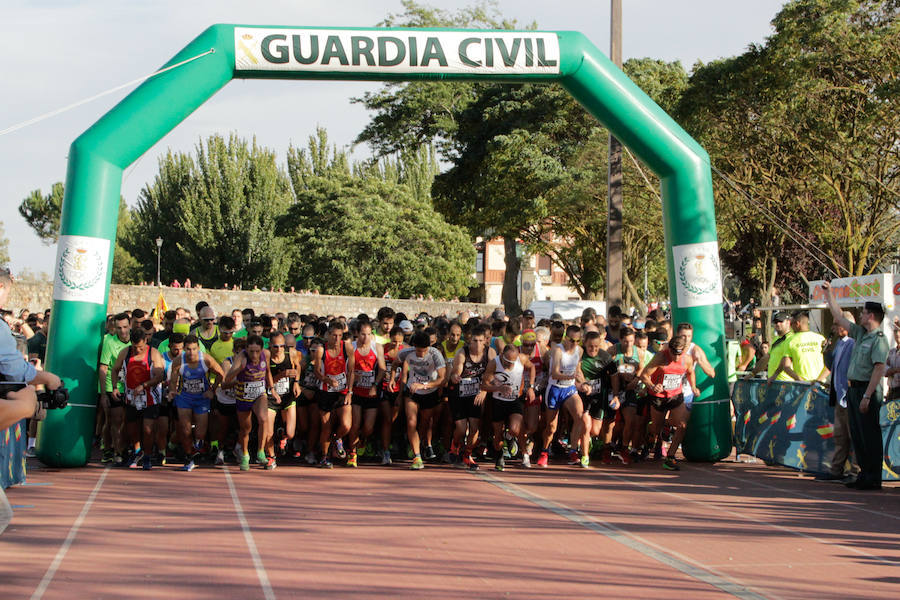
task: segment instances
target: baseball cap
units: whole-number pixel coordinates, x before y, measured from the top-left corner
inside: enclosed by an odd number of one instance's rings
[[[495,309],[492,313],[491,318],[496,320],[500,320],[505,318],[505,312],[501,309],[497,308],[499,309]]]
[[[532,330],[525,330],[521,335],[521,343],[526,344],[535,343],[537,338],[536,337],[536,333]]]
[[[190,324],[186,323],[173,323],[173,333],[177,333],[188,334],[190,330]]]
[[[401,330],[405,333],[412,333],[414,329],[412,323],[408,320],[403,320],[398,325]]]
[[[534,318],[535,316],[534,312],[532,310],[528,309],[524,311],[523,310],[522,316],[525,317],[530,318]]]
[[[782,311],[778,311],[773,316],[773,323],[784,322],[782,321],[790,320],[791,316],[787,313]]]

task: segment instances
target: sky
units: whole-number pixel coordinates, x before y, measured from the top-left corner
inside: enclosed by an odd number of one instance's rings
[[[6,0],[0,25],[0,54],[6,57],[0,84],[0,130],[81,101],[153,72],[204,29],[214,23],[299,26],[375,26],[388,14],[402,12],[401,0],[307,0],[252,2],[233,0],[155,0],[151,2],[122,1]],[[122,193],[131,206],[137,201],[141,190],[157,173],[159,157],[169,151],[192,152],[199,141],[212,134],[234,132],[275,150],[283,163],[289,145],[304,146],[319,125],[326,128],[331,142],[352,151],[353,158],[364,159],[370,155],[367,146],[352,147],[353,141],[371,117],[362,106],[349,101],[381,86],[376,83],[351,82],[234,80],[226,86],[124,171]],[[696,63],[742,54],[749,45],[763,43],[772,30],[770,23],[785,1],[781,0],[697,0],[623,0],[623,58],[647,57],[680,62],[689,70]],[[56,249],[41,242],[18,213],[18,204],[36,188],[47,194],[54,182],[65,180],[68,147],[73,140],[134,89],[135,85],[22,129],[0,136],[0,177],[4,210],[0,216],[8,240],[12,272],[52,273]],[[524,27],[535,21],[540,29],[581,31],[603,51],[609,51],[609,3],[603,0],[552,2],[533,0],[498,0],[499,13]],[[471,5],[472,1],[446,0],[426,3],[449,11]]]

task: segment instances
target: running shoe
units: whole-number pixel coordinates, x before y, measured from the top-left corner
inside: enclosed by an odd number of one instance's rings
[[[503,471],[505,468],[505,459],[503,454],[501,452],[495,461],[495,470],[499,471]]]
[[[274,457],[268,456],[265,465],[265,469],[268,470],[273,470],[278,466]]]
[[[514,439],[509,439],[506,443],[507,448],[510,456],[510,458],[515,458],[519,451],[519,447],[517,441]]]
[[[225,462],[224,457],[224,451],[220,449],[216,452],[215,463],[217,465],[224,465]]]
[[[424,468],[424,462],[420,456],[415,456],[410,467],[411,470],[420,470]]]
[[[101,463],[105,463],[104,464],[113,462],[115,458],[114,452],[110,449],[107,449],[102,452]]]
[[[436,459],[436,453],[431,445],[425,447],[423,454],[423,458],[430,461]]]
[[[600,456],[600,460],[601,464],[607,465],[612,464],[612,458],[613,454],[609,446],[605,446],[601,451]]]
[[[352,468],[356,468],[358,465],[357,453],[354,452],[349,454],[346,464],[346,466]]]
[[[580,458],[576,450],[570,450],[568,455],[568,459],[567,464],[572,465],[576,465],[580,463]]]
[[[342,438],[337,438],[335,441],[335,452],[337,457],[342,459],[346,458],[347,454],[344,448],[343,442]]]
[[[189,459],[179,470],[182,471],[189,472],[193,470],[196,466],[196,465],[193,459]]]
[[[258,450],[257,455],[257,463],[263,465],[267,462],[267,458],[264,450]]]
[[[667,457],[663,463],[663,468],[673,471],[679,471],[680,467],[677,463],[676,459],[671,457]]]
[[[544,467],[544,468],[548,467],[549,459],[549,454],[545,451],[541,451],[540,455],[536,464],[540,467]]]
[[[448,453],[447,456],[447,461],[452,466],[456,466],[458,465],[460,461],[459,456],[457,453]]]
[[[522,459],[522,467],[525,468],[532,468],[530,457],[528,453],[524,453]]]
[[[142,465],[143,470],[151,470],[152,468],[151,456],[148,454],[143,456]]]
[[[296,460],[299,460],[303,458],[303,454],[299,450],[292,452],[292,458]]]
[[[145,455],[141,450],[136,453],[132,454],[128,462],[127,466],[131,469],[137,469],[141,467],[141,464]]]
[[[381,464],[385,466],[389,466],[392,465],[392,462],[390,450],[384,450],[383,452]]]
[[[245,471],[249,471],[250,467],[250,458],[249,454],[242,454],[240,459],[239,466],[240,470]]]
[[[471,455],[470,453],[466,453],[463,457],[463,463],[468,469],[472,471],[476,471],[479,469],[479,465]]]
[[[320,468],[331,469],[333,466],[332,462],[326,457],[324,457],[316,464]]]
[[[282,437],[279,442],[278,444],[278,448],[282,456],[285,452],[287,446],[288,440],[288,438],[284,437]]]
[[[452,464],[454,463],[456,459],[456,455],[452,454],[448,451],[444,451],[442,458],[442,462],[446,464]]]
[[[632,455],[633,457],[633,451],[629,450],[623,450],[620,454],[620,459],[623,464],[628,465],[632,464],[633,460]]]
[[[29,458],[33,458],[37,456],[35,446],[32,446],[27,448],[25,455]]]
[[[309,465],[315,465],[317,462],[316,457],[314,452],[311,451],[306,454],[305,458],[305,462]]]
[[[581,467],[586,469],[591,467],[590,466],[590,460],[588,455],[586,455],[581,457],[579,463]]]
[[[504,441],[501,446],[501,450],[497,452],[504,458],[511,458],[511,454],[509,450],[508,443]]]

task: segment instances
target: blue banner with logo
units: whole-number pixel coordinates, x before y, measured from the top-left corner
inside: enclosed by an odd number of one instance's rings
[[[810,472],[824,473],[829,471],[834,450],[834,408],[828,406],[828,394],[807,384],[776,381],[769,385],[762,379],[736,381],[732,395],[735,417],[735,445],[740,453],[753,455],[769,463],[779,464]],[[886,481],[900,479],[900,400],[883,403],[880,414],[885,450],[883,477]]]
[[[26,431],[26,420],[22,421],[5,430],[0,430],[0,489],[5,489],[13,485],[25,483],[25,454],[27,438]]]

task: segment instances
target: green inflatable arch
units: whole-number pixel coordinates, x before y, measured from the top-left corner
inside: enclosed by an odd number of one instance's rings
[[[731,453],[731,434],[718,249],[709,159],[704,150],[580,32],[557,32],[420,29],[368,29],[222,25],[211,26],[173,57],[165,66],[182,64],[147,80],[74,141],[70,149],[55,274],[53,312],[56,325],[49,334],[47,367],[60,375],[71,391],[70,408],[51,412],[41,426],[37,450],[39,458],[49,466],[84,466],[90,456],[97,398],[97,365],[99,338],[105,319],[123,170],[233,78],[376,80],[448,79],[559,83],[660,177],[670,292],[674,322],[690,321],[695,327],[694,341],[705,349],[717,373],[711,381],[699,373],[702,395],[695,402],[684,448],[690,460],[718,460]]]

